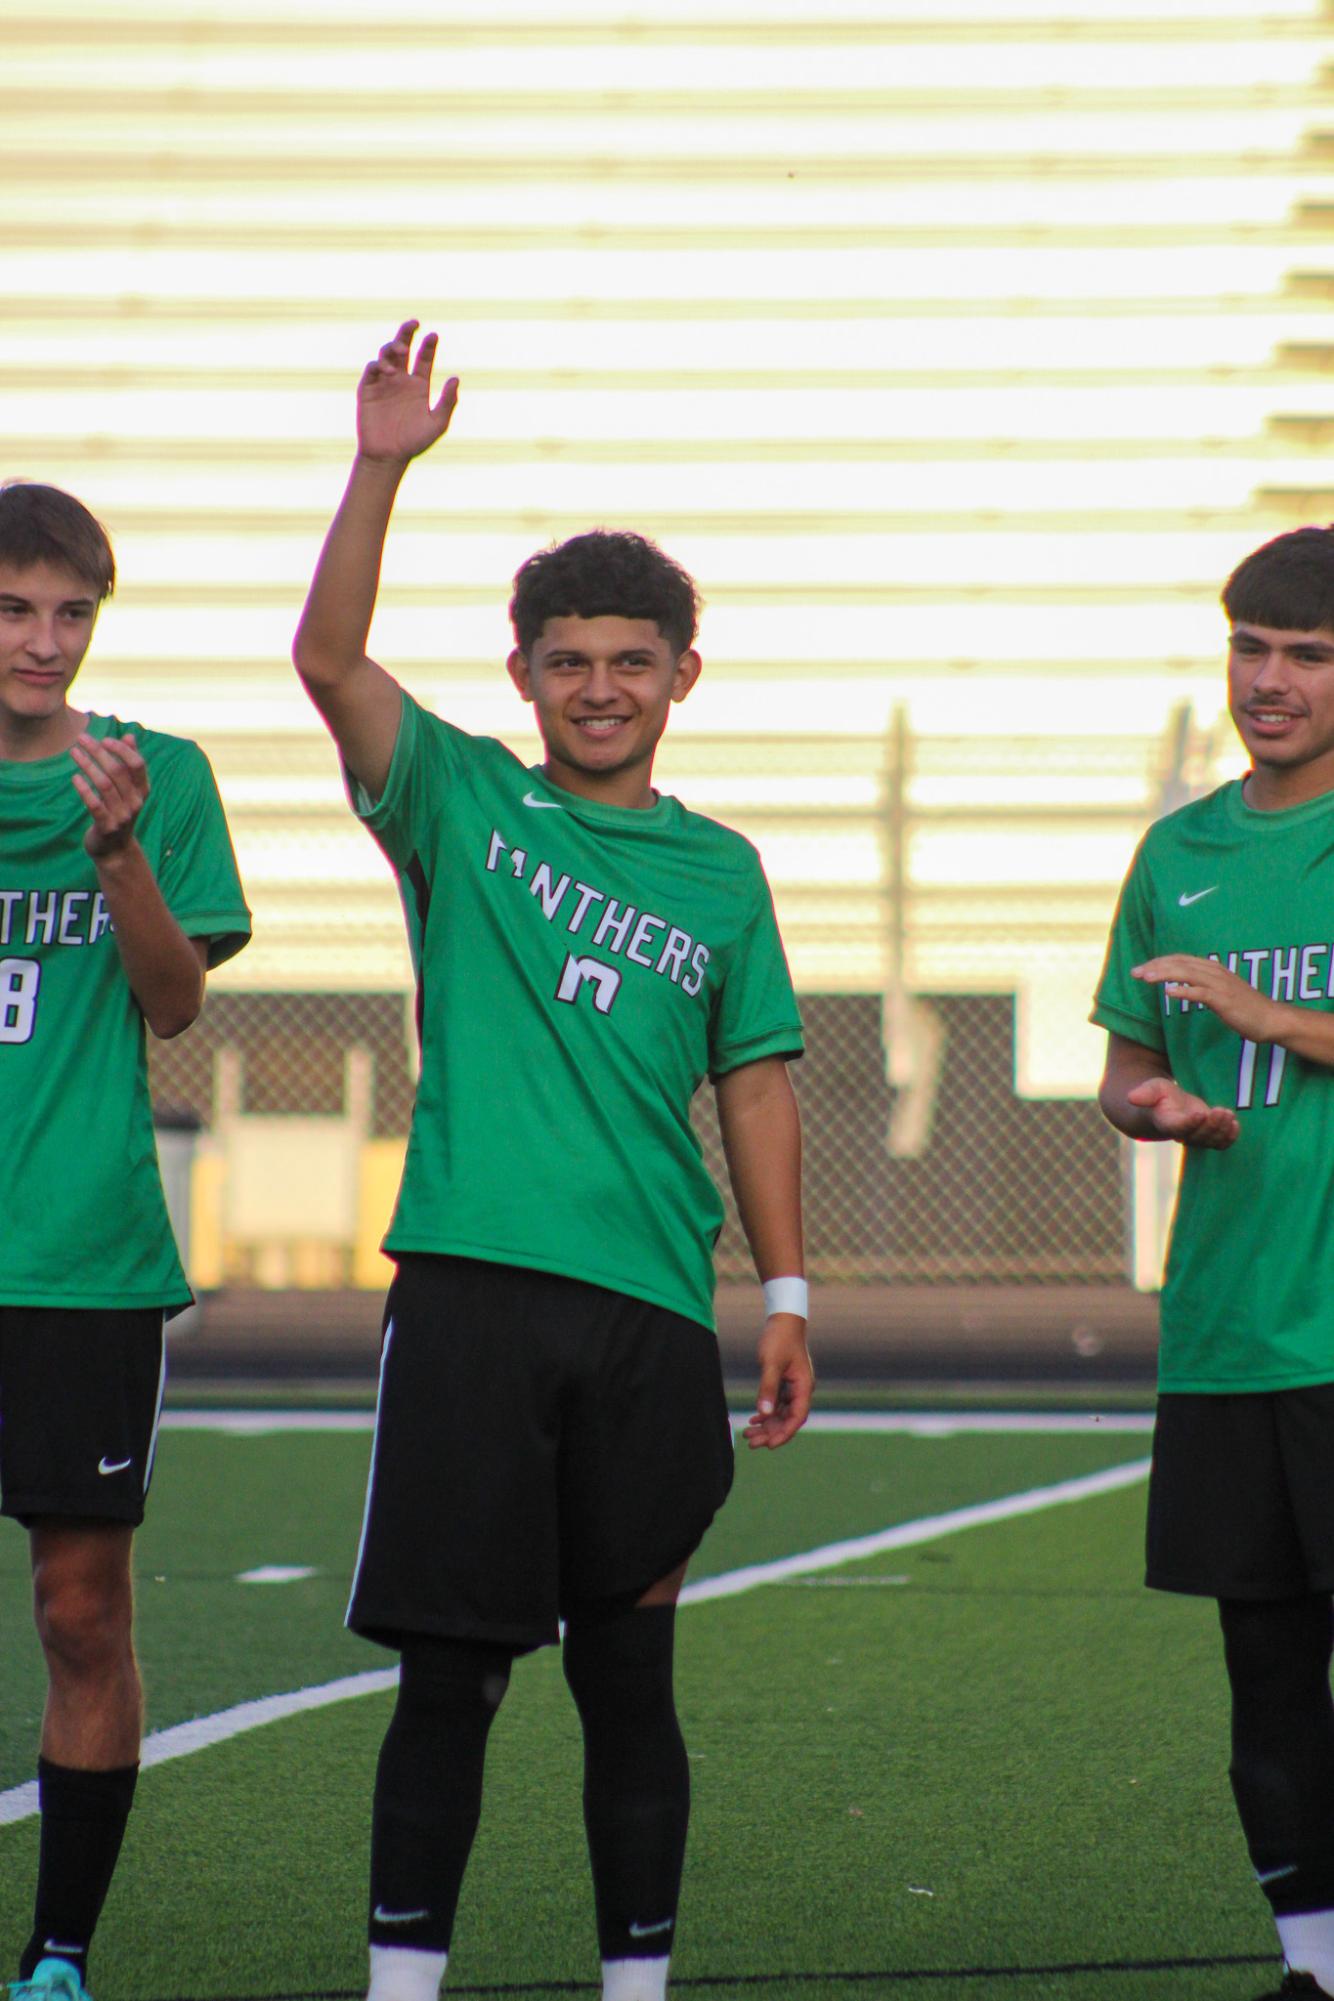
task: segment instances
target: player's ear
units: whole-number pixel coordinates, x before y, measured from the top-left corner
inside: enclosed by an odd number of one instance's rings
[[[675,667],[671,695],[672,701],[678,703],[684,700],[694,686],[702,670],[702,658],[692,647],[678,657]]]
[[[526,702],[532,702],[531,671],[525,654],[517,647],[509,653],[506,664],[509,675],[521,698]]]

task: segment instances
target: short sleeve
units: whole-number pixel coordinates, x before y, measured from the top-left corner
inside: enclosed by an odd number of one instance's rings
[[[379,799],[373,801],[358,780],[343,765],[344,780],[350,803],[393,865],[401,871],[420,850],[445,794],[462,776],[469,736],[427,712],[404,690],[398,731],[385,788]]]
[[[715,1078],[753,1061],[772,1056],[798,1058],[804,1051],[802,1024],[767,883],[757,865],[754,909],[731,954],[710,1021],[709,1071]]]
[[[170,763],[150,775],[156,779],[163,817],[163,837],[158,866],[158,882],[167,906],[185,934],[210,940],[208,966],[215,966],[236,955],[249,940],[252,926],[222,804],[209,760],[197,744],[183,739]]]
[[[1097,1025],[1154,1049],[1166,1048],[1157,989],[1133,978],[1130,969],[1154,955],[1155,948],[1149,865],[1146,858],[1146,843],[1141,843],[1122,888],[1090,1019]]]

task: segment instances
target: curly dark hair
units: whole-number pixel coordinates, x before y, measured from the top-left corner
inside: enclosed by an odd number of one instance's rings
[[[529,654],[548,619],[570,616],[593,618],[606,615],[654,621],[677,656],[691,647],[698,627],[699,597],[692,577],[649,539],[637,533],[598,528],[535,553],[522,564],[514,578],[509,615],[519,651]]]
[[[1334,527],[1308,526],[1279,535],[1254,551],[1237,566],[1222,589],[1221,600],[1231,623],[1242,621],[1277,629],[1311,631],[1325,629],[1334,632]]]
[[[18,479],[0,484],[0,561],[22,570],[43,563],[72,572],[95,593],[100,602],[112,594],[115,583],[115,564],[109,537],[102,525],[82,503],[58,487]]]

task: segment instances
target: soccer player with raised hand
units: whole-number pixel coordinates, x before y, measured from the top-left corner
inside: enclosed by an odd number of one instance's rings
[[[20,481],[0,488],[0,1132],[0,1510],[28,1529],[37,1626],[49,1678],[38,1765],[41,1830],[34,1929],[20,1959],[15,2001],[83,2001],[89,1944],[113,1874],[136,1783],[143,1705],[132,1635],[131,1545],[150,1481],[165,1376],[164,1318],[191,1300],[166,1212],[157,1163],[147,1081],[145,1027],[166,1038],[185,1030],[202,1006],[206,969],[242,949],[251,927],[208,760],[193,742],[76,708],[68,698],[116,573],[107,534],[82,504],[57,488]]]
[[[1144,839],[1123,889],[1092,1019],[1111,1031],[1100,1104],[1112,1124],[1135,1140],[1180,1142],[1184,1165],[1162,1298],[1159,1398],[1148,1511],[1147,1580],[1154,1587],[1217,1599],[1232,1700],[1231,1784],[1257,1878],[1272,1908],[1286,1965],[1280,1987],[1265,1997],[1334,1994],[1334,1711],[1329,1678],[1334,1638],[1334,1059],[1334,529],[1305,528],[1276,538],[1240,563],[1221,594],[1230,625],[1229,710],[1252,763],[1247,774],[1155,823]]]
[[[486,1737],[517,1655],[557,1639],[585,1736],[585,1810],[606,2001],[657,2001],[666,1992],[689,1810],[689,1775],[671,1687],[675,1603],[689,1557],[730,1487],[733,1454],[712,1320],[712,1251],[722,1212],[689,1120],[694,1090],[712,1078],[733,1188],[766,1295],[752,1447],[781,1447],[805,1421],[813,1382],[805,1338],[798,1119],[786,1063],[802,1049],[799,1019],[759,858],[746,840],[653,790],[653,758],[670,712],[698,679],[696,591],[689,576],[640,535],[596,530],[530,557],[515,576],[508,670],[520,697],[534,706],[546,756],[529,769],[496,741],[468,735],[424,709],[366,654],[385,534],[405,466],[447,431],[459,389],[452,377],[431,401],[436,338],[406,321],[366,368],[357,394],[357,458],[315,574],[293,653],[299,673],[337,740],[353,804],[399,874],[417,978],[421,1073],[402,1186],[385,1247],[398,1266],[386,1307],[376,1438],[348,1623],[401,1652],[400,1694],[379,1761],[373,1816],[370,1929],[372,2001],[432,2001],[445,1970],[457,1898],[480,1808]]]

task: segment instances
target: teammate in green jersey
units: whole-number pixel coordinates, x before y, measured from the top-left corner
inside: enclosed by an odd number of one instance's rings
[[[199,1013],[207,969],[243,946],[250,926],[213,777],[197,745],[74,708],[68,696],[114,582],[113,554],[102,526],[71,496],[44,485],[17,483],[0,488],[0,1131],[0,1509],[29,1530],[37,1625],[49,1676],[38,1769],[41,1828],[35,1919],[12,1995],[80,2001],[94,1928],[115,1867],[136,1778],[143,1708],[132,1634],[131,1544],[150,1480],[164,1375],[163,1316],[191,1298],[169,1226],[157,1165],[145,1060],[145,1023],[160,1037],[178,1035]]]
[[[1217,1598],[1232,1696],[1232,1786],[1253,1864],[1274,1913],[1286,1964],[1280,1994],[1334,1994],[1334,1714],[1329,1675],[1334,1636],[1334,1166],[1334,529],[1308,528],[1279,537],[1245,559],[1222,591],[1231,630],[1228,678],[1230,713],[1252,761],[1248,774],[1156,823],[1144,839],[1122,893],[1093,1017],[1111,1032],[1100,1104],[1112,1124],[1135,1140],[1180,1142],[1185,1158],[1162,1298],[1161,1380],[1146,1537],[1150,1585]]]
[[[597,531],[532,557],[515,577],[511,678],[536,711],[547,754],[537,768],[426,713],[365,653],[384,540],[404,468],[449,428],[458,382],[430,402],[436,339],[406,322],[362,374],[355,465],[318,566],[294,648],[297,668],[341,750],[353,802],[398,872],[416,967],[422,1066],[402,1190],[386,1246],[399,1265],[387,1303],[376,1436],[349,1623],[401,1652],[399,1699],[379,1761],[373,1816],[370,1913],[371,2001],[432,2001],[444,1974],[457,1898],[480,1808],[485,1740],[516,1655],[564,1634],[563,1665],[584,1726],[587,1825],[606,2001],[656,2001],[665,1993],[688,1819],[689,1773],[672,1695],[672,1620],[687,1561],[731,1482],[732,1450],[712,1321],[711,1252],[722,1214],[689,1122],[690,1098],[707,1075],[714,1081],[732,1184],[767,1297],[751,1446],[781,1446],[805,1421],[813,1381],[806,1347],[797,1111],[785,1063],[801,1049],[799,1020],[758,856],[746,841],[652,790],[653,757],[670,711],[697,679],[695,587],[685,573],[640,536]]]

